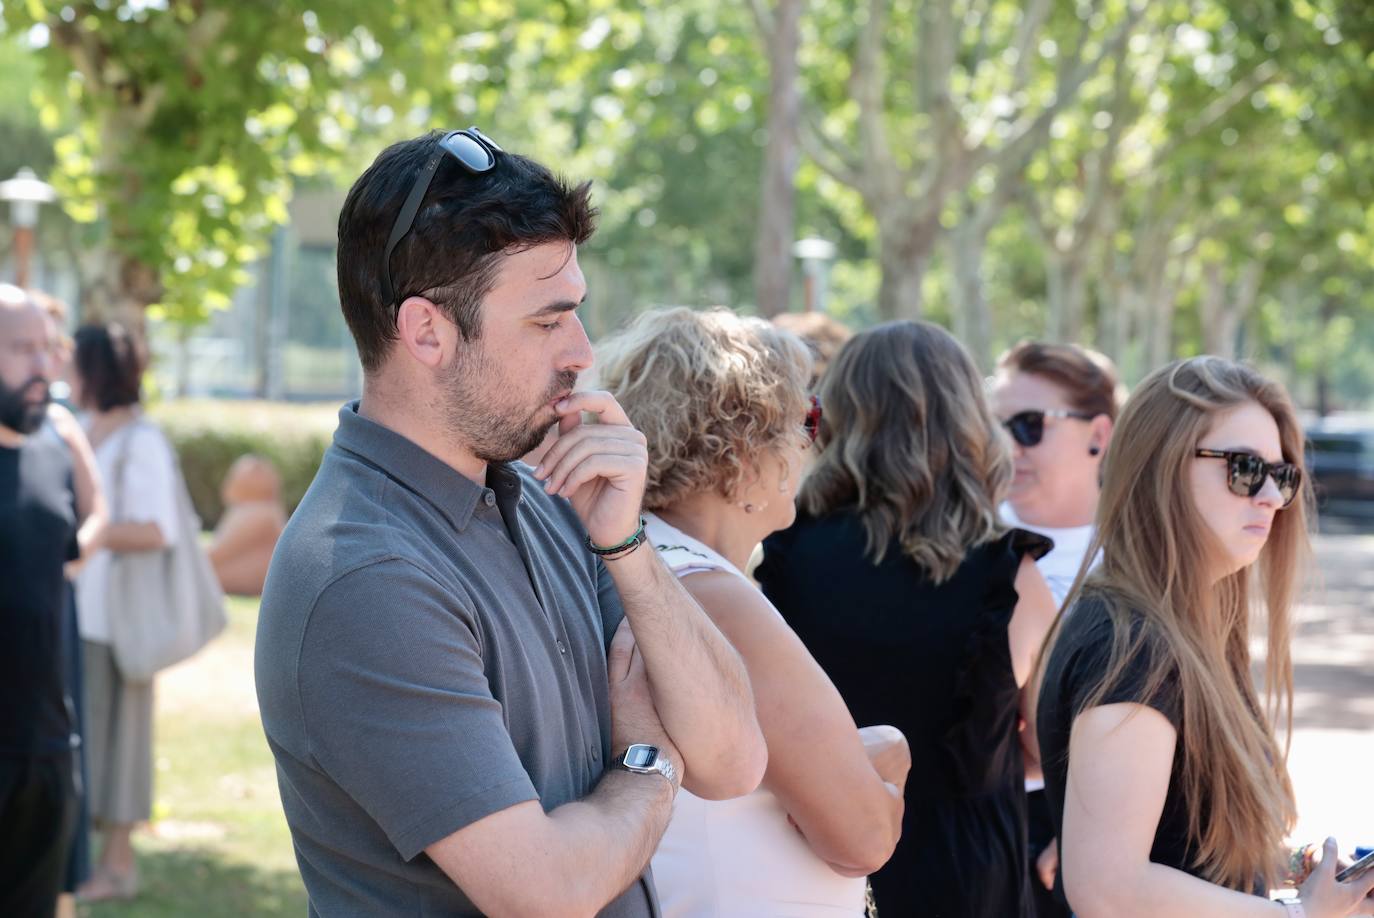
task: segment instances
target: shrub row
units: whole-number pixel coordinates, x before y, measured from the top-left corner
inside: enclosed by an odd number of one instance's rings
[[[179,400],[155,405],[149,413],[162,427],[177,452],[191,499],[205,529],[213,528],[223,511],[219,488],[232,463],[240,456],[252,452],[273,461],[283,480],[283,499],[288,513],[294,511],[314,477],[337,422],[338,404],[316,404],[302,405],[253,401]]]

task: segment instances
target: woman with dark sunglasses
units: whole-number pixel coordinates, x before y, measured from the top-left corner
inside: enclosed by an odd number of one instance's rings
[[[792,523],[803,464],[821,420],[821,403],[805,394],[812,363],[803,343],[790,332],[722,310],[696,311],[682,308],[641,313],[627,329],[600,342],[597,362],[600,379],[645,437],[649,456],[645,530],[658,553],[738,651],[748,672],[770,760],[760,789],[742,798],[711,802],[682,790],[652,864],[664,918],[860,917],[865,909],[865,876],[886,862],[898,840],[903,806],[900,789],[911,759],[906,740],[890,726],[859,730],[835,687],[785,621],[744,573],[751,553],[761,538]]]
[[[1143,381],[1122,412],[1103,472],[1102,494],[1091,551],[1102,550],[1101,562],[1076,585],[1041,657],[1036,729],[1061,851],[1056,891],[1079,918],[1185,915],[1209,918],[1337,918],[1368,912],[1374,873],[1343,883],[1335,880],[1335,842],[1328,840],[1322,861],[1299,888],[1299,899],[1280,904],[1264,896],[1283,881],[1289,855],[1280,848],[1296,817],[1293,794],[1275,724],[1292,721],[1290,612],[1308,552],[1307,513],[1311,493],[1303,487],[1303,435],[1285,390],[1245,366],[1211,356],[1168,364]],[[1267,630],[1263,700],[1251,675],[1251,617]]]
[[[1115,368],[1106,357],[1076,345],[1022,341],[1000,358],[990,391],[993,408],[1011,438],[1015,472],[1003,513],[1009,524],[1042,533],[1056,545],[1038,564],[1057,602],[1061,605],[1082,564],[1097,507],[1099,471],[1118,409],[1118,383]]]
[[[1011,438],[1015,475],[1001,515],[1010,524],[1051,538],[1055,546],[1037,562],[1058,607],[1063,603],[1086,558],[1098,504],[1100,467],[1119,407],[1119,385],[1115,367],[1107,357],[1077,345],[1028,341],[1019,343],[1001,357],[990,390],[993,408]],[[1055,900],[1051,890],[1058,852],[1038,761],[1027,762],[1028,832],[1032,896],[1038,918],[1068,918],[1068,910]]]

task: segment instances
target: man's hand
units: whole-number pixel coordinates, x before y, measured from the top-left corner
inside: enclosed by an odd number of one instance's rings
[[[685,763],[663,727],[652,699],[643,657],[638,651],[628,619],[623,619],[614,636],[607,655],[612,725],[612,753],[617,756],[633,743],[655,745],[673,764],[677,774],[675,789],[680,786],[684,775]]]
[[[908,742],[899,729],[889,725],[875,725],[860,728],[858,732],[866,753],[876,772],[887,783],[903,789],[911,764],[911,755]]]
[[[616,545],[633,535],[638,529],[647,473],[648,456],[645,437],[633,427],[623,409],[608,392],[601,391],[576,392],[556,405],[559,414],[558,435],[535,471],[535,477],[545,482],[545,492],[568,497],[593,542],[600,546]],[[596,415],[600,423],[583,425],[582,411]]]

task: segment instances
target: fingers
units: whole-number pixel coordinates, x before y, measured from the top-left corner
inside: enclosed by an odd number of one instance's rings
[[[1334,876],[1338,859],[1338,845],[1335,837],[1328,837],[1323,844],[1321,860],[1314,866],[1313,874],[1324,873]]]
[[[628,677],[636,651],[635,639],[628,618],[623,618],[614,635],[607,654],[607,666],[609,682],[613,685],[623,681]]]
[[[647,448],[641,435],[629,428],[618,428],[634,435],[629,437],[624,433],[610,433],[598,428],[583,428],[559,439],[546,453],[534,477],[545,481],[545,492],[550,493],[568,493],[576,488],[566,488],[571,472],[585,462],[600,456],[623,457],[633,460],[632,467],[642,473],[647,467]]]
[[[631,427],[632,424],[622,408],[610,393],[602,390],[588,390],[574,393],[555,405],[555,410],[565,417],[569,414],[576,416],[582,411],[597,415],[600,424]]]
[[[599,454],[587,458],[566,474],[561,485],[552,492],[571,499],[581,486],[597,479],[603,479],[614,486],[616,482],[642,481],[644,466],[639,457]]]
[[[1037,870],[1040,880],[1046,889],[1053,889],[1055,875],[1058,864],[1058,852],[1057,839],[1053,839],[1037,858]]]

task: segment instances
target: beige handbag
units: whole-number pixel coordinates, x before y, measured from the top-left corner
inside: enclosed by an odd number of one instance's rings
[[[193,509],[178,462],[172,450],[178,537],[170,547],[153,551],[112,553],[107,599],[112,651],[116,663],[126,681],[133,683],[147,683],[159,671],[192,656],[223,630],[227,623],[223,594],[213,569],[197,538],[201,524]],[[122,482],[132,436],[141,426],[163,436],[156,427],[139,418],[127,425],[116,466],[112,507],[116,523],[126,521]]]

